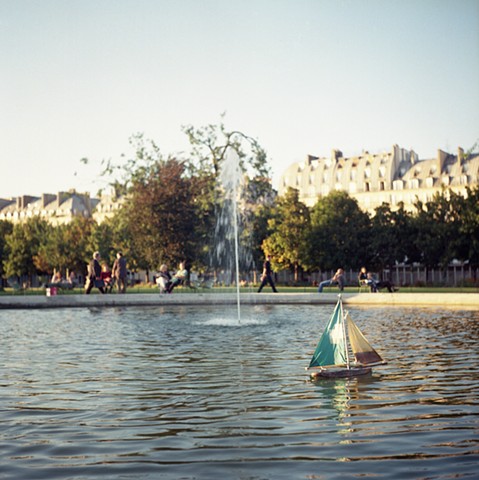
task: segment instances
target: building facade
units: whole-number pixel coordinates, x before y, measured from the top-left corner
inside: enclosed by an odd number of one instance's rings
[[[419,161],[418,155],[412,150],[406,150],[395,144],[389,152],[377,153],[372,154],[366,151],[356,157],[344,157],[341,151],[333,150],[330,158],[321,158],[309,155],[304,161],[292,164],[285,172],[280,180],[279,195],[284,194],[289,187],[297,188],[301,201],[310,207],[314,205],[320,197],[325,196],[335,190],[345,191],[358,201],[359,207],[373,214],[375,208],[386,202],[394,209],[402,201],[407,210],[413,210],[415,201],[419,199],[424,202],[431,200],[435,193],[446,187],[462,195],[466,195],[466,187],[479,186],[479,153],[465,154],[463,148],[458,148],[457,156],[438,149],[437,158]]]
[[[79,193],[73,190],[68,192],[60,192],[56,194],[43,193],[40,197],[28,195],[7,199],[0,199],[0,220],[6,220],[15,223],[24,221],[31,217],[38,216],[48,221],[54,225],[68,224],[75,217],[79,217],[92,218],[100,223],[115,213],[121,206],[122,200],[111,194],[104,194],[99,198],[93,198],[87,193]]]

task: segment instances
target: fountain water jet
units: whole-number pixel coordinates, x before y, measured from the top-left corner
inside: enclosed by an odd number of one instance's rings
[[[237,303],[238,322],[242,321],[241,320],[240,289],[239,266],[239,230],[238,205],[242,189],[242,177],[238,153],[233,148],[229,148],[221,166],[219,178],[220,184],[224,198],[223,206],[218,218],[215,232],[217,239],[216,243],[215,241],[217,258],[221,262],[222,256],[227,270],[234,270],[236,287]],[[230,245],[234,244],[234,268],[231,263],[230,258]],[[218,237],[224,237],[219,240]]]

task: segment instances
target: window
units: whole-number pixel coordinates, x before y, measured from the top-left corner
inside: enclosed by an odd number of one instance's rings
[[[393,190],[403,190],[403,185],[404,185],[402,180],[396,180],[394,181],[393,182]]]

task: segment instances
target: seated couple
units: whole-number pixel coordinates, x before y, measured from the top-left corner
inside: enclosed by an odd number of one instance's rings
[[[371,273],[367,272],[366,267],[362,267],[360,272],[358,276],[358,280],[360,285],[366,285],[370,287],[370,292],[377,293],[380,289],[385,288],[391,293],[400,290],[394,286],[391,282],[386,280],[384,281],[379,281],[375,279]]]
[[[179,269],[172,277],[168,270],[168,268],[166,264],[161,265],[160,269],[156,282],[159,287],[161,293],[171,293],[175,287],[181,283],[186,280],[188,273],[185,267],[185,262],[180,262]]]
[[[324,281],[319,284],[318,292],[320,293],[322,292],[324,287],[326,286],[330,286],[334,284],[337,284],[340,291],[343,291],[344,289],[345,284],[344,271],[342,268],[339,268],[331,279],[327,280]]]

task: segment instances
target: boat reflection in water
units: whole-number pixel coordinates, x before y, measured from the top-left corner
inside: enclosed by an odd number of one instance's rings
[[[388,308],[354,309],[354,320],[374,347],[386,357],[389,364],[377,366],[368,376],[311,381],[304,370],[317,341],[316,331],[324,329],[331,315],[331,306],[280,306],[243,306],[241,322],[223,306],[145,308],[0,311],[1,428],[2,478],[110,479],[125,478],[146,479],[339,478],[375,477],[400,478],[473,478],[478,470],[479,313],[474,311]]]

